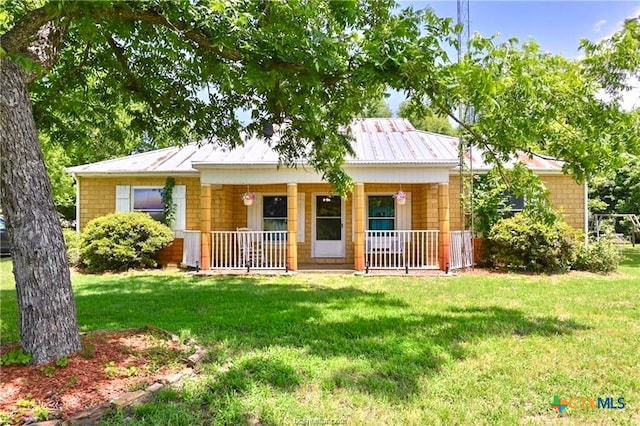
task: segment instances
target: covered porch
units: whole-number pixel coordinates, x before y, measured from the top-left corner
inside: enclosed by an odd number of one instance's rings
[[[456,233],[450,233],[448,182],[419,183],[358,182],[354,186],[354,191],[345,198],[332,195],[328,184],[319,182],[308,183],[236,184],[200,184],[200,229],[184,231],[183,264],[206,270],[284,270],[347,268],[357,271],[392,270],[408,272],[412,270],[450,270],[452,266],[452,239],[456,242]],[[239,195],[249,190],[255,195],[255,200],[247,207]],[[399,188],[403,188],[407,200],[393,198]]]
[[[336,195],[320,173],[308,167],[302,159],[296,167],[278,167],[278,155],[264,140],[255,140],[228,152],[217,151],[192,162],[191,167],[198,172],[200,180],[199,214],[199,243],[185,241],[184,247],[199,247],[201,251],[184,256],[197,261],[201,269],[280,269],[296,271],[301,264],[319,269],[333,265],[351,265],[355,271],[386,270],[447,270],[451,269],[451,241],[457,237],[451,233],[450,200],[459,198],[451,174],[457,165],[457,139],[416,130],[404,119],[361,119],[351,125],[353,155],[345,159],[343,170],[354,180],[353,191],[343,198]],[[254,201],[245,207],[241,196],[250,192]]]

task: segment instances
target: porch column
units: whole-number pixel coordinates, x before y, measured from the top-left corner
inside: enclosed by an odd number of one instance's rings
[[[449,200],[449,183],[438,183],[438,213],[439,235],[439,254],[440,270],[447,271],[450,265],[450,223]]]
[[[365,268],[365,236],[364,236],[366,216],[365,200],[364,183],[356,183],[354,188],[353,197],[355,216],[352,220],[354,221],[355,227],[354,258],[354,268],[359,271],[364,270]]]
[[[200,217],[201,245],[200,268],[204,270],[210,269],[211,265],[211,199],[212,201],[211,185],[207,184],[202,184],[200,190]]]
[[[297,209],[298,203],[298,192],[296,183],[289,183],[287,186],[287,252],[287,262],[289,270],[293,270],[294,271],[298,269],[297,242],[298,226],[298,213]]]

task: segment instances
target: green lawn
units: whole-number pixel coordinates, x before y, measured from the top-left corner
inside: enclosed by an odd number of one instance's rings
[[[158,398],[163,403],[140,406],[133,420],[120,413],[107,422],[111,424],[243,424],[258,419],[263,425],[302,424],[422,425],[427,424],[549,424],[559,420],[550,406],[553,397],[625,397],[625,410],[568,410],[562,424],[640,424],[640,248],[634,249],[618,274],[607,276],[582,273],[563,276],[481,275],[463,274],[455,278],[359,277],[336,275],[303,275],[292,277],[230,278],[199,279],[164,273],[74,276],[79,322],[83,330],[131,328],[151,324],[185,336],[192,335],[211,352],[198,378],[179,392],[162,392]],[[17,311],[9,261],[0,262],[1,329],[3,340],[17,340]]]

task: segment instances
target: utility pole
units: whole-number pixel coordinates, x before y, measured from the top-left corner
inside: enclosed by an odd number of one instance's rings
[[[467,144],[461,132],[459,138],[458,152],[459,158],[459,174],[460,216],[460,222],[462,257],[462,265],[466,268],[466,260],[471,257],[466,254],[473,252],[473,240],[471,239],[469,245],[466,240],[464,231],[467,223],[467,212],[465,208],[465,200],[469,206],[469,215],[470,229],[473,238],[473,167],[471,155],[472,153],[470,144],[467,150]],[[457,23],[461,28],[458,34],[458,47],[457,45],[458,62],[462,62],[469,51],[469,46],[471,34],[470,7],[469,0],[457,0]],[[473,113],[471,106],[461,103],[458,107],[458,118],[462,123],[469,124],[474,120]],[[469,156],[469,187],[465,189],[464,178],[465,163],[464,159],[467,152]],[[464,194],[467,189],[469,194]]]

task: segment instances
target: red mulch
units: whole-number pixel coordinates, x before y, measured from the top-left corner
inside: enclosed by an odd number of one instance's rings
[[[4,416],[9,416],[14,424],[20,424],[26,418],[34,416],[34,406],[44,407],[66,419],[83,410],[98,406],[128,392],[142,389],[184,368],[183,360],[188,356],[189,347],[156,332],[147,329],[115,332],[101,332],[81,336],[83,351],[68,357],[68,364],[64,366],[55,364],[2,366],[0,372],[0,423]],[[20,347],[17,345],[0,346],[0,353],[4,353]]]

